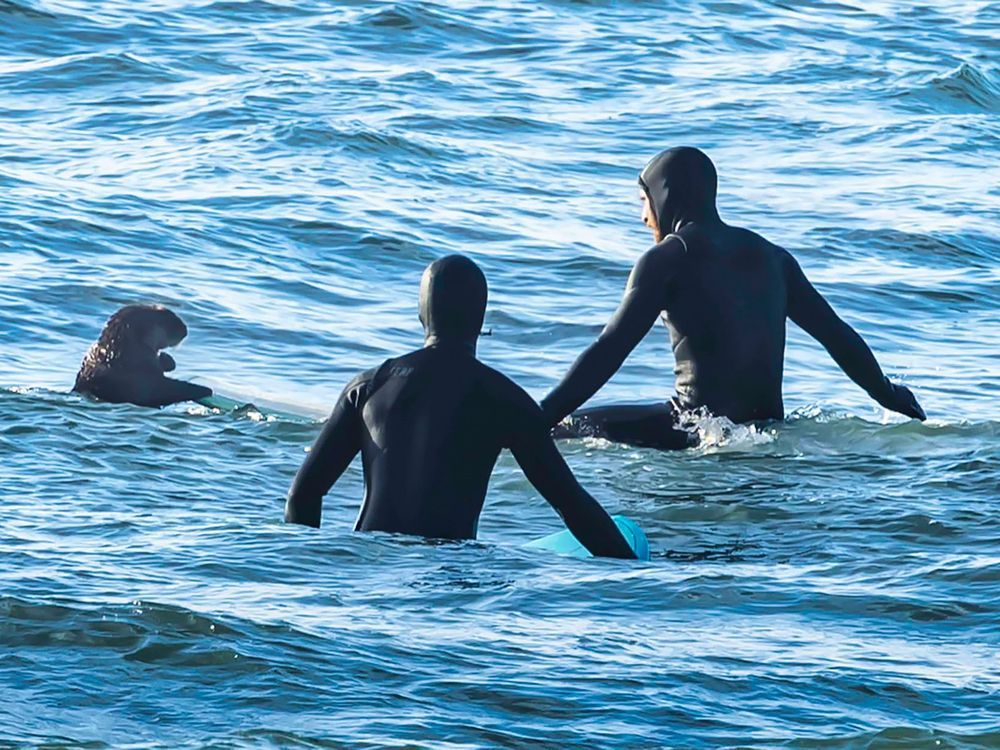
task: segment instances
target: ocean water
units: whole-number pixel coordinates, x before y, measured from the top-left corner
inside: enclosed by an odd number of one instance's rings
[[[973,748],[1000,747],[1000,158],[1000,8],[994,2],[549,0],[506,2],[0,0],[0,746],[62,748]],[[849,382],[817,344],[790,325],[785,386],[788,421],[756,430],[703,419],[703,447],[671,455],[588,440],[560,444],[581,482],[613,512],[631,515],[649,532],[651,563],[564,559],[522,548],[560,525],[507,454],[497,465],[477,543],[445,544],[350,532],[362,488],[358,465],[329,494],[321,531],[281,524],[282,497],[325,413],[350,375],[422,343],[415,298],[422,266],[444,253],[467,252],[485,268],[492,293],[481,357],[542,397],[613,312],[632,262],[651,242],[640,220],[636,173],[662,147],[700,145],[719,165],[722,216],[790,249],[817,286],[870,343],[887,373],[913,387],[930,417],[923,425],[886,413]],[[169,304],[190,326],[176,372],[242,400],[281,405],[310,419],[262,419],[255,410],[221,414],[188,405],[159,410],[96,404],[69,393],[78,363],[111,311],[132,301]],[[655,329],[594,402],[664,400],[672,390],[667,334]]]

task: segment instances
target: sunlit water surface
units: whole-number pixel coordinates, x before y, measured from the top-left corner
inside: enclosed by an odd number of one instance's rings
[[[988,2],[454,2],[0,1],[0,744],[92,748],[610,747],[976,748],[1000,746],[1000,406],[1000,240],[998,6]],[[629,514],[648,530],[655,556],[646,564],[562,559],[521,548],[560,523],[505,454],[495,472],[477,543],[439,545],[350,531],[361,490],[357,465],[329,496],[321,532],[281,524],[282,495],[335,396],[351,374],[421,344],[415,297],[421,267],[446,252],[468,252],[488,273],[492,295],[481,356],[542,397],[613,311],[631,264],[650,241],[638,218],[636,173],[659,148],[683,143],[702,146],[720,166],[722,214],[790,249],[833,304],[868,340],[888,373],[912,386],[931,417],[923,426],[883,412],[841,374],[818,345],[791,328],[786,376],[787,423],[755,431],[704,421],[703,448],[671,455],[584,440],[561,445],[581,481],[614,512]],[[184,406],[159,411],[91,403],[68,392],[81,356],[116,307],[138,300],[168,304],[190,325],[177,372],[242,399],[281,404],[315,421],[272,421]],[[664,400],[671,390],[667,335],[655,330],[597,400]]]

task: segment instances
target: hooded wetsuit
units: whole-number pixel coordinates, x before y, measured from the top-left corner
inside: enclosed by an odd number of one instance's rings
[[[633,553],[604,509],[579,485],[556,448],[537,404],[517,384],[476,360],[475,348],[485,312],[487,286],[481,270],[464,256],[450,256],[430,264],[421,283],[420,316],[426,332],[426,347],[389,361],[356,377],[345,389],[292,485],[286,507],[286,521],[320,526],[322,498],[360,451],[366,490],[355,530],[392,532],[448,539],[474,539],[491,472],[502,448],[509,448],[532,484],[558,512],[575,536],[595,555],[634,558]]]
[[[663,151],[647,165],[639,177],[662,232],[673,232],[639,258],[630,276],[621,305],[598,339],[577,360],[562,381],[541,403],[548,422],[554,425],[586,402],[616,371],[660,316],[669,331],[675,360],[675,396],[670,404],[602,407],[578,412],[556,435],[593,434],[628,443],[665,448],[686,447],[691,436],[676,427],[678,412],[702,408],[737,422],[783,419],[782,380],[786,317],[822,343],[844,372],[882,406],[922,420],[925,416],[910,391],[887,380],[864,340],[834,312],[805,276],[790,253],[750,231],[725,225],[716,211],[716,171],[709,158],[699,150],[685,147]]]

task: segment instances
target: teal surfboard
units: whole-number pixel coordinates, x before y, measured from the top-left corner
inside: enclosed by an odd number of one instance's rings
[[[200,405],[226,413],[247,412],[256,412],[266,419],[272,418],[284,421],[307,423],[316,421],[306,416],[268,407],[259,406],[253,403],[238,400],[219,394],[215,394],[195,401]]]
[[[564,530],[527,543],[526,547],[553,552],[557,554],[583,558],[592,557],[591,553],[577,540],[569,530]],[[650,552],[648,540],[642,529],[632,520],[624,516],[616,515],[612,519],[639,560],[649,561],[650,557]]]

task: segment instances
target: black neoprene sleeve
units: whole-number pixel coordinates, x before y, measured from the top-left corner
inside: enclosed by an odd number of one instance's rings
[[[286,503],[285,522],[320,527],[323,498],[361,449],[359,407],[363,386],[352,383],[342,393],[324,427],[292,483]]]
[[[867,392],[872,398],[886,406],[892,397],[892,388],[869,347],[853,328],[842,320],[806,277],[792,256],[786,255],[786,278],[788,290],[788,317],[811,336],[821,343],[848,377]]]

